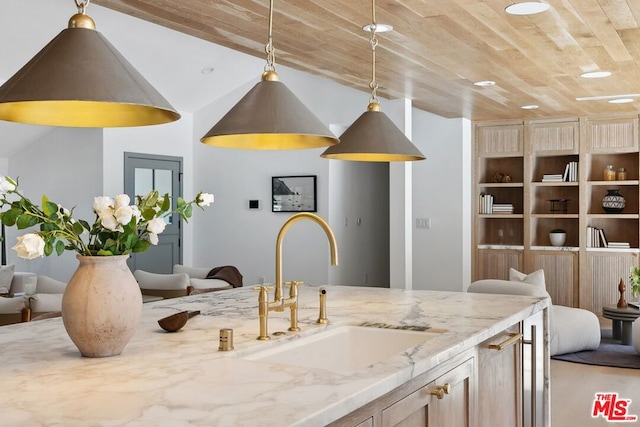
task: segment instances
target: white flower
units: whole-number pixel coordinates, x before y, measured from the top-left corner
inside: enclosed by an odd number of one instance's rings
[[[157,245],[159,239],[157,234],[153,233],[150,233],[148,234],[149,238],[149,242],[153,245]]]
[[[17,244],[13,248],[17,253],[20,258],[31,260],[44,255],[44,251],[45,243],[43,239],[36,233],[29,233],[22,236],[17,236]]]
[[[132,214],[136,219],[136,224],[139,223],[142,217],[142,214],[138,206],[136,205],[131,205],[132,213]]]
[[[162,218],[158,218],[156,217],[149,221],[147,225],[146,230],[151,234],[159,234],[163,232],[165,228],[166,224],[164,220]]]
[[[208,206],[212,203],[214,202],[214,195],[209,193],[199,193],[196,198],[196,202],[198,206],[202,207],[204,206]]]
[[[118,208],[128,206],[130,202],[130,197],[125,194],[115,195],[115,203],[114,207],[117,211]]]
[[[104,209],[99,213],[99,217],[101,225],[105,228],[111,231],[123,231],[123,229],[118,222],[115,216],[114,217],[114,212],[112,208],[108,207],[109,208]]]
[[[10,178],[5,176],[1,176],[0,179],[0,195],[5,195],[16,190],[16,183]]]
[[[125,205],[117,208],[114,213],[117,222],[124,225],[128,224],[130,223],[133,216],[133,209],[129,206]]]
[[[94,200],[93,208],[94,212],[100,216],[102,212],[106,209],[112,209],[113,205],[114,205],[114,201],[111,197],[107,196],[102,196],[98,197],[95,197]]]

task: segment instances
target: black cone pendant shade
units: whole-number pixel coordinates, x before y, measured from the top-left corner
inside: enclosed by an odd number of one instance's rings
[[[78,13],[69,19],[69,28],[65,29],[0,88],[0,120],[51,126],[82,127],[122,127],[152,125],[170,122],[180,119],[180,115],[96,29],[93,20],[83,13]]]
[[[381,110],[379,104],[371,103],[368,108],[340,137],[340,143],[325,150],[321,157],[332,159],[375,162],[406,161],[424,160],[424,156]]]
[[[335,144],[339,141],[320,120],[313,115],[279,79],[275,71],[264,72],[261,80],[200,140],[204,143],[218,147],[259,150],[280,150],[318,148]]]

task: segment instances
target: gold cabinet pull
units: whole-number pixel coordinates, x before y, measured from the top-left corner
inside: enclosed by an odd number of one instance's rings
[[[491,350],[492,349],[500,351],[518,342],[523,337],[523,333],[511,333],[509,338],[502,342],[503,343],[495,344],[491,344],[488,346]]]
[[[431,395],[435,395],[439,400],[444,398],[444,396],[445,392],[444,392],[443,388],[439,387],[436,389],[431,391],[430,393]]]
[[[451,385],[448,383],[446,383],[442,386],[441,387],[445,394],[449,394],[451,390]]]

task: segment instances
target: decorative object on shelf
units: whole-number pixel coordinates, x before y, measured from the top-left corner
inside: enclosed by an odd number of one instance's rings
[[[493,182],[500,183],[510,183],[512,180],[511,176],[500,172],[497,172],[492,176]]]
[[[640,296],[640,268],[635,266],[633,266],[630,270],[630,276],[629,280],[631,285],[631,294],[634,298],[638,296]]]
[[[626,290],[626,286],[622,278],[619,283],[618,288],[620,295],[617,305],[618,308],[626,308],[628,305],[625,299],[624,294]]]
[[[135,204],[131,205],[129,195],[119,195],[114,198],[103,196],[94,198],[95,221],[91,225],[87,221],[74,219],[72,212],[43,196],[41,208],[18,191],[18,182],[3,175],[0,179],[0,207],[5,208],[0,214],[0,221],[7,226],[16,226],[20,230],[38,226],[37,230],[18,237],[18,242],[13,248],[21,258],[30,259],[51,255],[55,251],[59,256],[66,250],[77,252],[79,266],[66,287],[62,301],[62,316],[65,329],[82,355],[89,357],[106,357],[120,354],[133,335],[141,317],[142,301],[140,289],[126,262],[131,252],[141,252],[158,243],[158,234],[165,230],[165,217],[177,214],[186,222],[191,217],[194,204],[202,208],[211,204],[214,200],[213,195],[200,192],[190,203],[178,197],[175,209],[171,210],[171,199],[168,194],[162,197],[154,190],[143,196],[137,196]],[[16,196],[17,200],[9,201],[7,196]]]
[[[622,181],[626,180],[627,178],[627,173],[625,169],[625,168],[622,167],[618,169],[617,174],[617,180]]]
[[[626,205],[625,198],[620,194],[618,189],[608,189],[607,194],[603,197],[602,202],[602,207],[606,213],[618,213],[622,212]]]
[[[562,229],[553,229],[549,234],[549,238],[552,245],[552,246],[559,247],[564,245],[566,238],[566,231]]]
[[[550,203],[550,212],[552,213],[556,213],[565,214],[568,212],[568,208],[567,204],[570,199],[551,199],[547,201],[551,202]]]
[[[604,181],[615,181],[616,179],[616,172],[613,166],[614,165],[607,165],[604,170],[604,172],[603,177]]]

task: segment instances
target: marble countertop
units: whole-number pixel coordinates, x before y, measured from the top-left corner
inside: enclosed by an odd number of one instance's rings
[[[270,341],[258,341],[257,293],[248,288],[217,292],[144,304],[141,324],[121,355],[107,358],[83,358],[67,336],[60,318],[0,327],[0,409],[0,426],[241,426],[320,426],[336,420],[446,360],[478,344],[491,336],[548,306],[549,300],[531,297],[335,286],[327,286],[327,313],[330,325],[317,325],[319,301],[317,286],[302,286],[300,290],[300,332],[275,337]],[[342,374],[316,369],[242,359],[257,349],[279,345],[296,335],[304,335],[345,324],[359,325],[367,322],[378,322],[401,326],[425,326],[446,330],[423,344],[360,371]],[[158,325],[156,320],[182,310],[201,310],[201,315],[192,318],[180,332],[166,333]],[[282,313],[269,312],[269,332],[285,331],[289,324],[287,310]],[[228,352],[218,351],[220,328],[233,328],[235,349]]]

